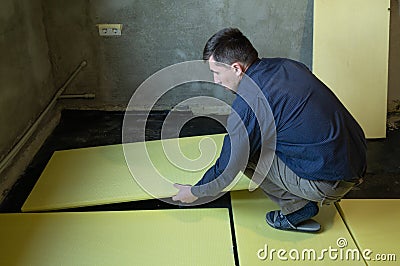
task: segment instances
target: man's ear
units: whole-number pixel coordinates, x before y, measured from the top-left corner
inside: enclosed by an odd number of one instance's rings
[[[233,69],[236,75],[238,76],[242,75],[243,72],[244,74],[244,67],[240,62],[236,62],[231,65],[231,66]]]

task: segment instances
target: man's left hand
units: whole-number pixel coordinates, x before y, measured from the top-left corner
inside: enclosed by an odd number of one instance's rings
[[[174,187],[178,189],[179,190],[177,194],[173,197],[172,198],[173,201],[180,201],[183,203],[191,203],[197,200],[199,198],[192,194],[191,189],[192,186],[188,185],[174,184]]]

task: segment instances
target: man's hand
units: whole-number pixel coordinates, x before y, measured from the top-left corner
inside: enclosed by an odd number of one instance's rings
[[[172,198],[173,201],[180,201],[184,203],[191,203],[197,200],[199,198],[192,194],[191,189],[192,186],[188,185],[174,184],[174,187],[178,189],[179,190],[177,194],[173,197]]]

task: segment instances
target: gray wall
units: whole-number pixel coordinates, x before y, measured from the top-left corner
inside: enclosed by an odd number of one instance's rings
[[[4,157],[12,147],[43,110],[55,93],[50,63],[48,55],[49,53],[43,21],[42,7],[40,0],[32,0],[28,1],[18,0],[2,0],[0,11],[0,49],[1,53],[0,64],[0,160]]]
[[[71,93],[96,93],[96,100],[81,102],[99,106],[113,104],[126,105],[134,91],[144,80],[157,71],[172,64],[184,61],[201,59],[203,46],[209,37],[221,28],[229,26],[239,27],[250,39],[263,57],[281,56],[299,60],[310,66],[312,58],[312,32],[313,0],[255,0],[251,1],[231,0],[208,0],[202,1],[192,0],[158,1],[130,0],[98,0],[94,1],[84,0],[60,1],[44,0],[44,20],[46,25],[56,84],[62,84],[69,72],[83,59],[88,60],[88,66],[82,74],[85,78],[78,78],[66,92]],[[230,94],[221,90],[196,86],[184,86],[168,94],[159,103],[160,108],[169,108],[177,102],[187,97],[205,94],[215,96],[227,101],[231,99]],[[123,23],[122,37],[117,38],[106,38],[98,36],[96,25],[100,23]]]

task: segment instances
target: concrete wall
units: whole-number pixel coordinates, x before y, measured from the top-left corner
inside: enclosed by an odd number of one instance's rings
[[[88,66],[82,74],[85,79],[79,78],[70,87],[66,93],[96,93],[95,101],[80,101],[78,106],[89,105],[100,106],[126,104],[137,87],[152,74],[165,67],[183,61],[201,59],[203,47],[208,38],[221,28],[229,26],[239,27],[250,39],[263,57],[287,57],[299,60],[311,67],[312,53],[312,34],[313,0],[255,0],[251,1],[231,0],[207,0],[203,1],[189,0],[152,0],[148,1],[138,0],[98,0],[94,1],[84,0],[58,1],[44,0],[44,20],[47,28],[51,59],[53,63],[56,84],[61,84],[70,70],[83,59],[88,60]],[[218,97],[226,101],[230,101],[230,94],[210,87],[201,89],[197,86],[183,86],[168,94],[158,103],[161,109],[169,108],[181,100],[191,96],[206,94]],[[100,23],[123,23],[122,37],[117,38],[106,38],[98,36],[96,25]]]
[[[44,109],[55,92],[51,68],[51,64],[48,56],[49,52],[43,20],[42,6],[41,0],[33,0],[29,1],[17,0],[2,0],[0,11],[0,49],[1,53],[0,64],[0,160],[5,156]]]
[[[391,9],[390,32],[390,38],[389,61],[389,72],[388,95],[388,111],[400,111],[400,93],[400,9],[399,0],[391,0]]]
[[[77,78],[74,79],[65,92],[65,94],[71,94],[85,92],[95,92],[99,86],[99,82],[101,75],[99,68],[103,64],[107,64],[107,62],[98,62],[98,58],[101,56],[98,45],[98,38],[96,30],[96,23],[94,23],[92,15],[93,7],[98,1],[78,0],[64,1],[42,0],[43,10],[43,20],[46,30],[49,49],[50,49],[49,56],[52,63],[55,85],[57,88],[61,87],[77,66],[85,59],[88,61],[88,65],[84,68]],[[109,87],[107,91],[112,91],[114,87]]]

